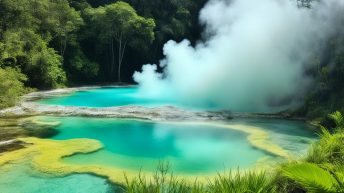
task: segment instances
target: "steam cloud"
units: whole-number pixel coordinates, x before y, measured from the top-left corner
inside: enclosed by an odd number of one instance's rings
[[[343,13],[344,1],[340,0],[327,0],[323,2],[313,2],[312,9],[298,8],[295,1],[289,0],[210,0],[200,13],[200,22],[205,25],[205,33],[206,41],[197,43],[195,47],[191,46],[189,41],[185,40],[179,43],[172,41],[167,42],[164,47],[164,54],[166,58],[159,63],[163,69],[163,73],[158,73],[156,65],[148,64],[143,66],[142,72],[135,72],[133,78],[139,85],[140,92],[143,96],[151,98],[162,98],[197,107],[212,105],[220,109],[226,109],[234,111],[253,111],[258,112],[277,111],[295,104],[297,98],[301,96],[313,81],[305,75],[305,69],[310,67],[309,59],[315,52],[336,29],[336,18],[339,12]]]

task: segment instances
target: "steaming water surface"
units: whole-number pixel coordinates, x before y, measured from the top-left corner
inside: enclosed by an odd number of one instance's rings
[[[152,106],[156,106],[164,104],[173,104],[172,101],[167,101],[162,99],[160,100],[155,100],[143,97],[138,92],[138,87],[132,87],[114,88],[108,87],[110,88],[101,88],[82,91],[75,92],[69,95],[59,97],[55,97],[41,100],[40,103],[45,104],[51,105],[74,106],[100,107],[107,107],[118,106],[133,105]]]
[[[137,105],[148,107],[155,107],[165,105],[171,105],[191,109],[195,109],[196,108],[181,102],[177,102],[176,100],[170,100],[166,97],[156,98],[152,98],[146,97],[140,93],[138,87],[127,87],[115,88],[110,87],[106,88],[101,88],[93,89],[82,91],[75,92],[68,95],[58,97],[54,97],[40,100],[39,103],[44,104],[51,105],[72,106],[95,107],[112,107],[116,106]],[[207,109],[215,108],[217,107],[210,104],[206,104],[208,105],[203,105],[198,108],[197,109]]]

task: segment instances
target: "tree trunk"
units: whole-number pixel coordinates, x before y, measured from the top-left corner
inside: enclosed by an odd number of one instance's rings
[[[118,57],[118,72],[117,70],[118,76],[117,76],[118,78],[118,83],[122,82],[121,81],[121,73],[120,71],[121,61],[122,45],[122,33],[120,36],[119,42]]]
[[[63,35],[60,40],[60,54],[62,57],[63,59],[64,57],[64,56],[67,46],[67,41],[68,39],[67,34],[64,38]]]
[[[111,57],[110,72],[110,77],[113,76],[114,64],[115,66],[114,62],[115,64],[114,57],[114,41],[112,37],[111,40],[111,49],[110,47],[111,51]]]
[[[123,62],[124,55],[126,48],[127,44],[127,40],[125,40],[123,46],[122,43],[122,39],[120,39],[119,44],[119,55],[118,70],[118,82],[121,83],[121,66]]]
[[[63,41],[61,37],[60,42],[60,54],[63,58],[62,54],[63,52],[63,48],[62,44],[63,46]]]

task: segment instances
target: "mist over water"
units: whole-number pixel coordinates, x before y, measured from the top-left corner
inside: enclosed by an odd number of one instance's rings
[[[144,65],[141,72],[136,72],[133,76],[135,81],[139,84],[140,94],[148,98],[164,98],[195,106],[213,106],[219,109],[225,109],[235,111],[268,112],[281,110],[295,105],[311,85],[312,79],[305,74],[305,70],[311,66],[310,57],[322,49],[325,41],[336,31],[336,16],[344,11],[344,0],[327,0],[323,2],[313,2],[312,9],[298,8],[296,1],[288,0],[210,0],[200,12],[200,21],[205,27],[204,35],[206,40],[198,43],[193,47],[187,39],[180,42],[170,41],[165,44],[164,49],[165,58],[159,64],[163,69],[162,73],[157,72],[157,64],[151,64]]]

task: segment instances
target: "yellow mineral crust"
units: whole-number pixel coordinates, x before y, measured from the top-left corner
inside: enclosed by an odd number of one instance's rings
[[[95,140],[85,139],[78,139],[59,141],[51,140],[47,139],[31,138],[18,138],[18,139],[30,145],[22,149],[11,152],[7,152],[0,155],[0,166],[1,166],[9,162],[20,160],[24,158],[32,157],[35,165],[39,168],[46,168],[49,164],[49,167],[55,167],[52,165],[56,164],[60,165],[62,164],[58,163],[61,158],[65,156],[72,155],[76,153],[87,153],[98,150],[98,149],[102,148],[102,144]]]
[[[138,176],[139,171],[129,170],[121,168],[109,167],[98,165],[81,165],[67,164],[61,161],[62,157],[70,156],[77,153],[90,153],[102,148],[102,144],[96,140],[86,139],[58,140],[54,140],[34,138],[19,138],[19,140],[31,144],[25,148],[11,152],[0,154],[0,167],[5,164],[23,160],[30,160],[33,167],[39,171],[58,177],[78,173],[89,173],[109,179],[113,183],[125,183],[125,174],[128,179],[132,179]],[[146,176],[149,180],[153,177],[154,173],[150,172],[141,172],[141,174]],[[183,178],[190,179],[195,179],[195,176],[183,176]]]
[[[61,122],[57,121],[46,121],[42,120],[40,116],[33,116],[35,117],[30,117],[21,119],[21,122],[31,122],[31,123],[43,126],[53,126],[51,127],[57,126],[61,124]]]

